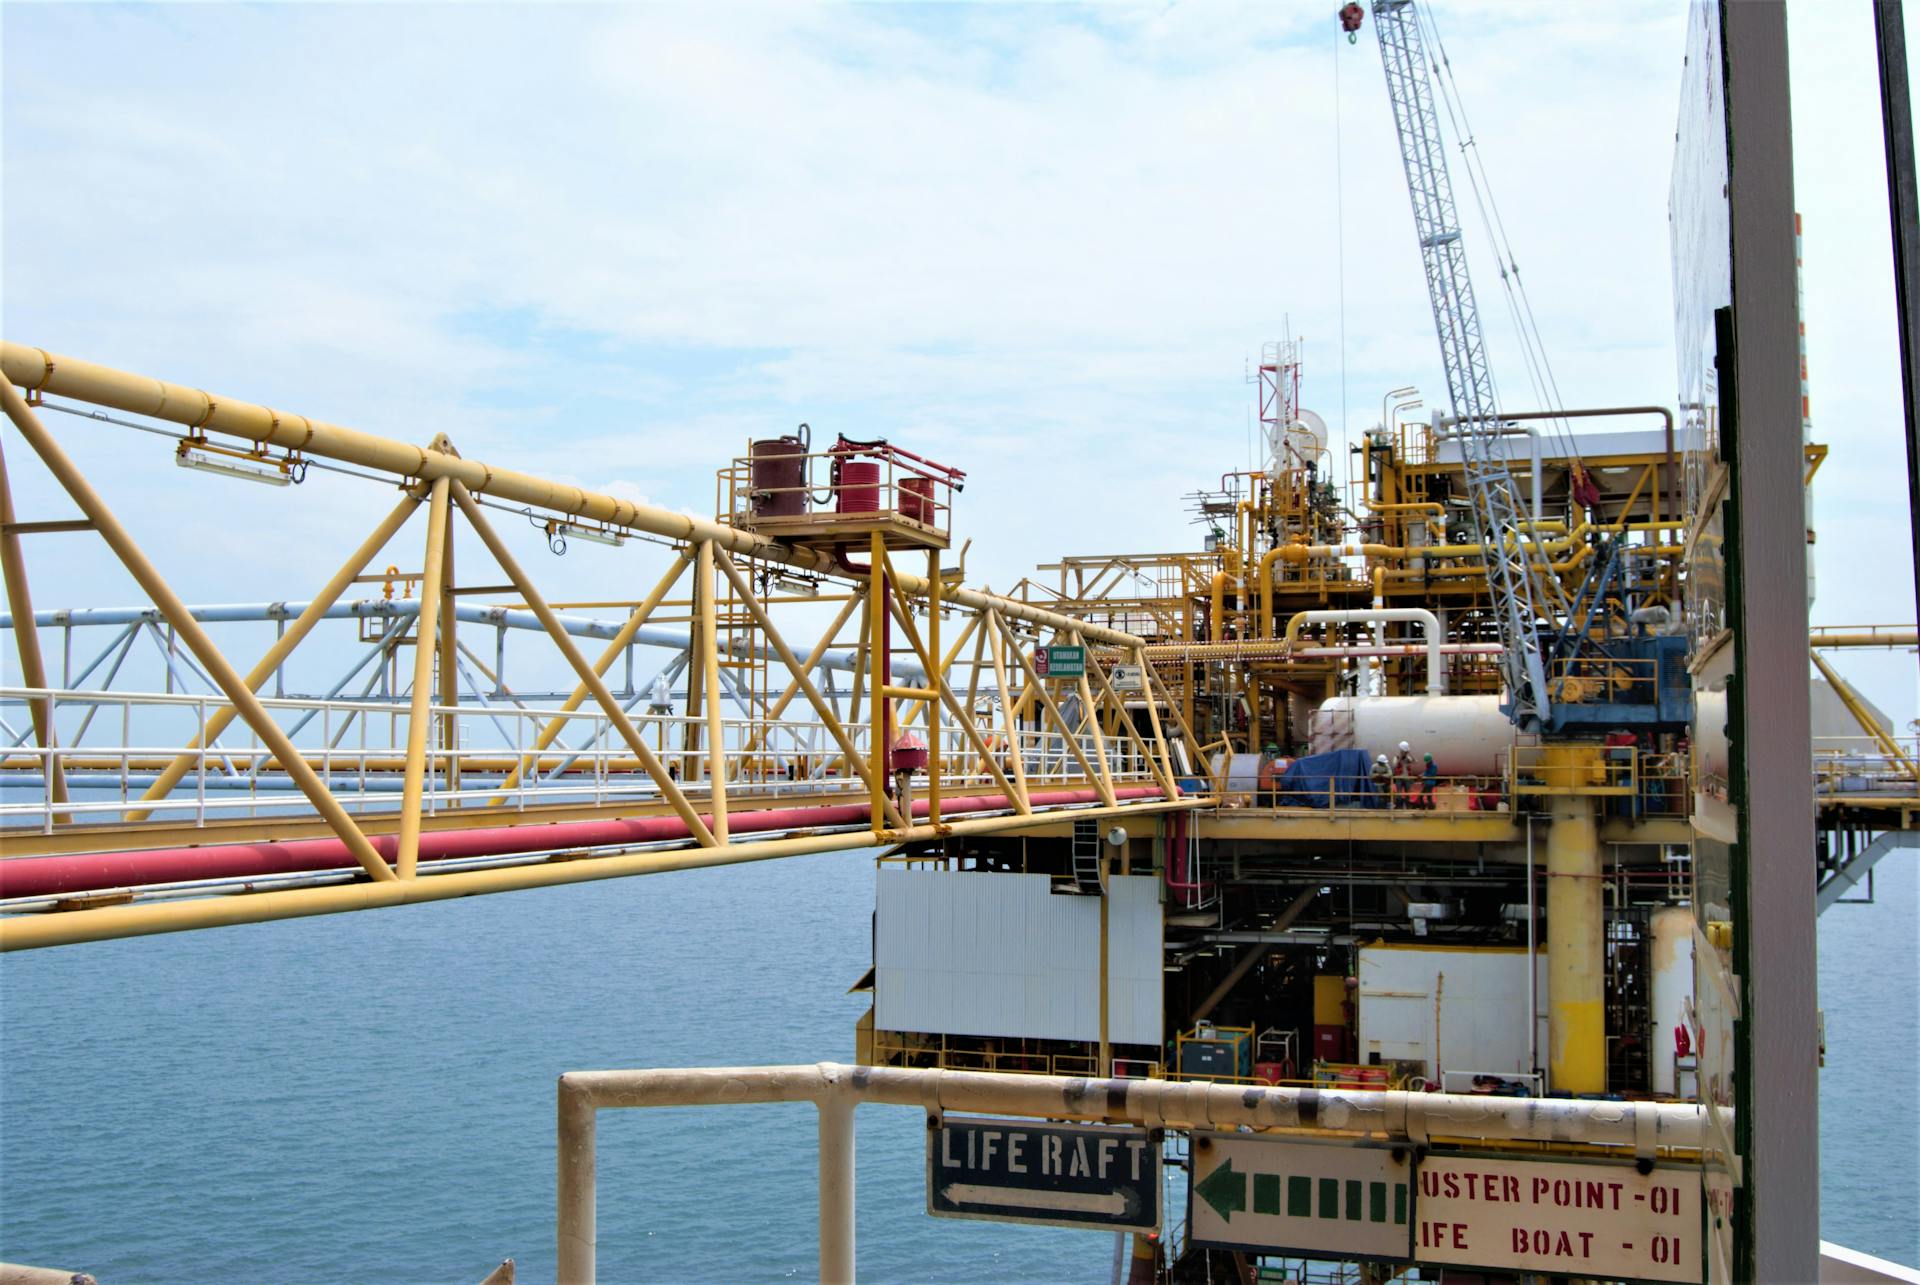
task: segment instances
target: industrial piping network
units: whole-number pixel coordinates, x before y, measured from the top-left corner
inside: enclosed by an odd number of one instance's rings
[[[785,543],[746,530],[556,482],[449,453],[388,438],[19,344],[0,340],[0,374],[32,396],[51,394],[178,424],[198,432],[218,432],[258,443],[432,483],[444,478],[461,484],[474,495],[523,504],[569,518],[584,519],[673,541],[709,541],[732,553],[844,578],[848,574],[833,552]],[[1073,619],[1012,599],[958,586],[941,586],[941,599],[1047,628],[1080,633],[1090,642],[1134,649],[1142,640],[1121,631]],[[907,596],[926,596],[930,586],[925,578],[897,571],[891,579]]]
[[[1337,610],[1316,610],[1296,613],[1291,619],[1285,634],[1285,643],[1290,647],[1297,641],[1300,629],[1306,624],[1321,623],[1329,624],[1411,622],[1420,624],[1423,632],[1427,671],[1427,691],[1429,695],[1440,695],[1444,690],[1445,672],[1441,663],[1441,631],[1437,617],[1432,611],[1421,608],[1389,608],[1377,606],[1369,609]]]

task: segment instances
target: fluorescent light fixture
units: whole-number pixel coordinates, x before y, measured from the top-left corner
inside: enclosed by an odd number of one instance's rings
[[[579,539],[614,547],[624,546],[626,536],[618,532],[603,528],[579,526],[567,523],[555,523],[549,525],[549,535],[568,539]]]
[[[793,595],[807,597],[817,597],[819,592],[819,583],[815,581],[795,577],[781,576],[772,581],[775,588]]]
[[[287,486],[292,481],[285,468],[275,461],[262,459],[256,462],[250,458],[205,452],[183,444],[176,450],[176,464],[182,467],[223,475],[274,486]]]

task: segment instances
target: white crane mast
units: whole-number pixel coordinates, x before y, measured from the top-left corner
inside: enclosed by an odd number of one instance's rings
[[[1445,373],[1462,452],[1477,539],[1484,550],[1489,589],[1503,647],[1502,667],[1509,694],[1511,719],[1524,731],[1542,730],[1548,722],[1549,699],[1544,668],[1544,638],[1527,561],[1530,543],[1499,440],[1496,399],[1436,112],[1430,67],[1412,0],[1373,0],[1372,9]]]

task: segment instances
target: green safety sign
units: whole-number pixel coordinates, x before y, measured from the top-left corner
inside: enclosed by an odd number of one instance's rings
[[[1084,676],[1086,672],[1085,647],[1078,645],[1052,645],[1036,648],[1034,654],[1034,669],[1038,676],[1052,678],[1076,678]]]
[[[1189,1223],[1193,1242],[1265,1253],[1281,1252],[1404,1261],[1412,1256],[1412,1167],[1407,1152],[1367,1146],[1339,1146],[1228,1134],[1195,1134]]]

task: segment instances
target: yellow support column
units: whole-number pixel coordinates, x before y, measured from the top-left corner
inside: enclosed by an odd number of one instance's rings
[[[928,659],[932,664],[927,687],[937,692],[943,689],[947,681],[941,646],[941,590],[940,553],[937,548],[928,551],[928,624],[927,637]],[[928,733],[928,789],[929,805],[928,824],[937,829],[941,824],[941,729],[940,701],[936,699],[925,702]],[[902,799],[900,803],[903,814],[911,825],[911,799]]]
[[[867,593],[869,634],[868,641],[870,768],[869,784],[871,827],[877,836],[886,829],[884,813],[888,763],[888,744],[890,701],[885,692],[890,676],[887,558],[882,535],[877,531],[871,536]],[[901,800],[901,815],[911,824],[907,801]]]
[[[1568,794],[1552,797],[1552,818],[1546,834],[1549,1031],[1550,1085],[1554,1091],[1598,1094],[1606,1089],[1602,872],[1592,796]],[[1572,755],[1592,754],[1586,747],[1557,752]],[[1578,773],[1574,763],[1566,764],[1568,776]]]

